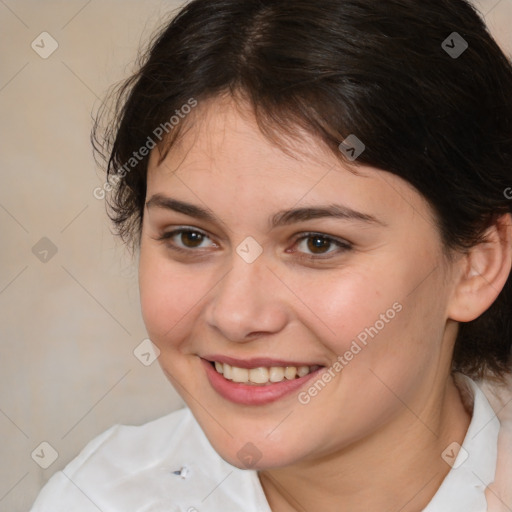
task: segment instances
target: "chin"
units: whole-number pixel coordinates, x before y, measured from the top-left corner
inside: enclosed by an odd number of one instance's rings
[[[288,466],[298,462],[298,459],[302,454],[297,453],[297,449],[292,446],[286,447],[281,445],[278,449],[277,443],[266,441],[242,442],[238,439],[230,439],[229,441],[220,443],[210,441],[213,447],[220,457],[228,463],[240,469],[247,470],[264,470]]]

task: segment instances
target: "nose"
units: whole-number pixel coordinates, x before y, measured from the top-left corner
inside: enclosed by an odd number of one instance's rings
[[[231,268],[212,291],[205,312],[208,325],[218,331],[220,336],[234,342],[247,342],[252,340],[256,337],[278,333],[284,328],[288,320],[289,315],[286,305],[285,286],[280,282],[278,277],[268,266],[263,255],[253,262],[249,264],[235,252],[233,255]]]

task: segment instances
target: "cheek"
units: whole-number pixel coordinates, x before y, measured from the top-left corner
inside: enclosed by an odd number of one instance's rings
[[[200,272],[172,262],[155,251],[141,247],[141,252],[139,264],[139,285],[142,315],[150,337],[155,344],[160,345],[165,341],[172,343],[172,339],[177,339],[180,331],[186,326],[193,314],[194,306],[199,307],[201,300],[208,293],[208,286]]]
[[[356,375],[367,374],[370,369],[381,371],[393,382],[400,380],[400,376],[395,373],[398,369],[403,377],[410,370],[412,376],[421,366],[428,365],[430,360],[438,360],[444,329],[444,305],[441,297],[443,293],[442,284],[436,275],[432,275],[419,287],[414,290],[414,283],[420,282],[429,271],[429,267],[425,264],[425,271],[413,265],[394,270],[389,265],[387,273],[366,268],[335,280],[327,278],[319,283],[317,278],[300,288],[303,295],[307,289],[316,290],[310,300],[315,317],[311,327],[334,355],[343,357],[344,373]]]
[[[447,344],[443,343],[444,325],[441,307],[427,299],[436,297],[428,291],[419,296],[415,295],[401,299],[392,310],[384,310],[383,319],[375,320],[375,316],[352,338],[350,347],[346,353],[344,360],[348,360],[347,355],[352,358],[345,367],[342,374],[346,390],[364,389],[370,400],[362,400],[348,396],[347,400],[353,403],[354,410],[363,418],[376,418],[402,409],[403,404],[413,404],[424,391],[424,382],[435,382],[436,375],[449,367],[451,358]],[[376,309],[375,313],[380,313],[381,309]]]
[[[399,278],[366,267],[351,271],[340,272],[339,275],[327,274],[318,274],[302,281],[296,280],[295,290],[312,312],[310,329],[337,354],[341,354],[350,349],[351,341],[358,340],[362,346],[377,334],[388,330],[390,325],[398,320],[401,311]]]

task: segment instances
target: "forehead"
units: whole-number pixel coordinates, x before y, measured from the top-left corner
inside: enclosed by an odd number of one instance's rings
[[[388,172],[368,166],[350,166],[339,158],[321,141],[303,130],[297,129],[293,139],[283,130],[283,139],[275,142],[264,135],[251,109],[229,99],[217,98],[201,103],[184,122],[183,130],[163,160],[159,161],[157,149],[152,151],[148,169],[148,196],[157,193],[179,194],[188,199],[202,202],[213,209],[218,205],[229,203],[231,208],[250,204],[261,209],[312,205],[318,203],[342,203],[348,207],[387,217],[391,213],[430,216],[430,208],[422,196],[407,182]]]
[[[222,96],[201,101],[193,111],[181,121],[180,131],[164,160],[164,167],[169,171],[185,170],[194,171],[207,170],[211,173],[222,169],[228,171],[238,168],[242,171],[257,167],[260,175],[267,173],[274,176],[277,171],[284,169],[288,174],[295,172],[305,176],[314,174],[316,168],[339,166],[339,161],[325,145],[322,141],[299,127],[293,127],[291,134],[289,128],[279,127],[271,131],[277,136],[271,138],[263,134],[266,127],[260,126],[251,107],[243,100]],[[158,150],[154,150],[151,155],[149,169],[160,167]],[[207,169],[201,169],[205,164]],[[272,160],[272,165],[267,164]]]

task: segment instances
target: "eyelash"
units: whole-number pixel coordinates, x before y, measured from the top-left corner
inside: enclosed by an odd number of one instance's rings
[[[331,258],[333,256],[325,256],[333,253],[345,252],[352,249],[352,245],[348,242],[323,234],[316,232],[305,232],[294,240],[294,247],[298,243],[311,238],[319,238],[339,247],[339,251],[333,251],[326,253],[323,255],[301,255],[305,253],[300,253],[302,258],[312,260],[318,260]],[[208,238],[210,238],[207,234],[197,229],[185,228],[180,228],[162,234],[155,240],[163,242],[167,242],[176,236],[185,233],[196,233]],[[195,248],[184,248],[171,244],[167,244],[170,249],[182,253],[189,253],[201,251],[199,249]]]

